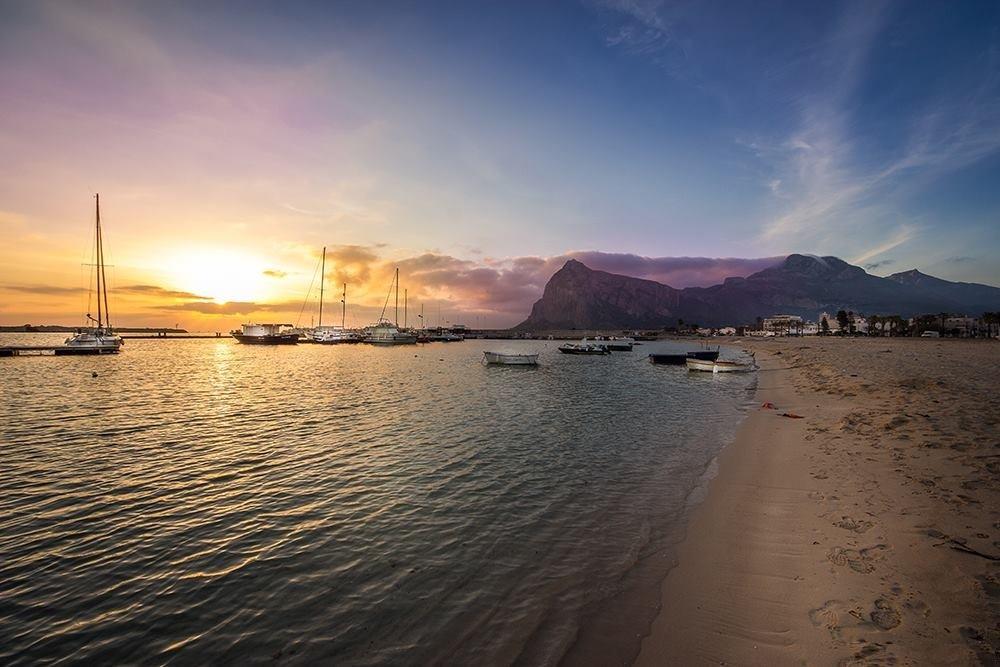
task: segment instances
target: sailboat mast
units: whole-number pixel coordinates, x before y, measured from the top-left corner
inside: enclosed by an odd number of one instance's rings
[[[103,233],[100,225],[99,210],[98,208],[98,231],[100,255],[101,288],[102,288],[104,304],[104,316],[106,328],[110,328],[110,310],[108,305],[106,267],[103,251]]]
[[[408,290],[404,288],[404,329],[408,327],[407,306],[407,300]]]
[[[319,327],[322,328],[322,322],[324,299],[325,269],[325,265],[326,247],[324,246],[322,251],[321,270],[320,302],[319,305]]]
[[[346,290],[347,284],[345,283],[343,284],[342,307],[342,329],[346,328]]]
[[[398,266],[395,271],[395,314],[394,323],[397,328],[398,326],[398,298],[399,276],[399,271]]]
[[[96,215],[95,232],[96,275],[97,301],[98,317],[97,321],[98,329],[102,328],[103,324],[103,320],[101,292],[101,245],[100,222],[99,193],[95,195],[95,211]]]

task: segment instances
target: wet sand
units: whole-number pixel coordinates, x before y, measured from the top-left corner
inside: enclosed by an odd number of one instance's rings
[[[990,341],[804,338],[736,341],[756,353],[760,366],[757,405],[723,455],[704,503],[695,511],[674,567],[663,584],[660,612],[642,646],[636,665],[744,664],[1000,664],[1000,358],[1000,344]]]

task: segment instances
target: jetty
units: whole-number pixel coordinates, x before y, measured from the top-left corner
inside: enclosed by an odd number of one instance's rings
[[[0,358],[6,357],[27,356],[71,356],[90,355],[113,354],[117,353],[117,350],[111,351],[107,349],[92,347],[76,347],[64,345],[48,346],[6,346],[0,347]]]

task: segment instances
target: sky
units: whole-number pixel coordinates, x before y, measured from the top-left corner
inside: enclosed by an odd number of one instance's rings
[[[0,2],[0,324],[79,323],[86,311],[93,243],[94,193],[100,193],[113,316],[118,325],[175,326],[215,332],[252,320],[315,324],[320,253],[327,246],[327,310],[337,311],[346,281],[349,325],[364,325],[378,317],[397,266],[412,318],[424,307],[426,322],[508,327],[525,318],[549,276],[572,256],[595,268],[658,280],[676,287],[713,284],[730,275],[747,275],[792,252],[839,256],[880,276],[913,268],[947,279],[1000,284],[1000,3],[994,2],[665,2],[637,0],[530,2]]]

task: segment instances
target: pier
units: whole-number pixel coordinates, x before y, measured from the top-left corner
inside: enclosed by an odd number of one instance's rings
[[[113,350],[96,348],[72,347],[61,345],[55,346],[8,346],[0,347],[0,358],[4,357],[27,356],[73,356],[88,355],[117,354],[118,350]]]

